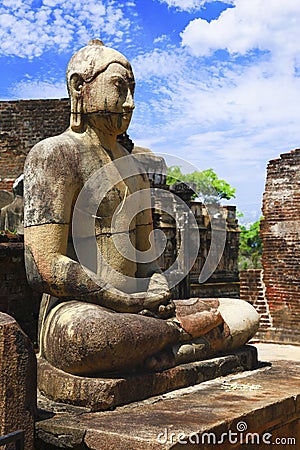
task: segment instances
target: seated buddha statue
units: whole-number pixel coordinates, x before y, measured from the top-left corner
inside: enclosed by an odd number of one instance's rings
[[[51,365],[70,374],[85,376],[133,372],[141,370],[152,371],[173,367],[181,363],[204,359],[236,348],[247,342],[256,332],[258,325],[258,315],[251,305],[238,299],[219,298],[204,300],[196,298],[172,301],[168,283],[157,262],[151,235],[153,231],[148,180],[140,167],[140,160],[134,158],[126,148],[119,143],[118,137],[127,131],[134,109],[134,77],[130,63],[121,53],[105,46],[98,40],[94,40],[72,56],[67,68],[67,82],[71,105],[70,127],[62,134],[43,140],[33,147],[27,157],[24,172],[24,231],[26,270],[29,283],[36,290],[44,294],[40,310],[40,353]],[[88,240],[93,233],[97,249],[103,257],[96,259],[95,268],[88,268],[79,258],[74,245],[72,220],[80,194],[94,174],[128,156],[131,176],[121,177],[109,189],[93,216],[93,231],[89,225],[84,237]],[[141,259],[130,257],[115,244],[115,235],[121,237],[130,235],[130,243],[137,253],[153,252],[153,258]],[[141,191],[145,208],[139,208],[136,215],[126,222],[127,209],[124,200]],[[112,226],[112,219],[120,209],[122,218]],[[100,187],[107,182],[104,175],[96,178]],[[84,213],[78,227],[85,229]]]

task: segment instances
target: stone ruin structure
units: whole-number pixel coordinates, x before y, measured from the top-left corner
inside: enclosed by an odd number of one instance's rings
[[[300,150],[296,149],[269,162],[267,169],[266,187],[263,199],[263,214],[264,218],[261,228],[261,234],[263,245],[262,270],[250,270],[241,273],[241,298],[252,303],[261,314],[261,324],[257,337],[263,340],[276,342],[295,343],[300,343],[300,278],[299,271],[300,249],[300,183]]]
[[[4,435],[8,435],[13,432],[22,439],[18,443],[22,442],[24,446],[18,448],[23,448],[26,450],[33,450],[34,446],[34,420],[36,416],[37,391],[36,378],[36,361],[34,351],[31,342],[14,319],[7,314],[0,312],[0,437]],[[11,441],[14,442],[14,436]],[[4,448],[13,448],[7,446]]]
[[[48,137],[67,128],[69,120],[69,108],[68,99],[62,100],[33,100],[11,101],[0,101],[0,122],[1,126],[0,133],[0,190],[11,190],[15,179],[22,173],[26,156],[31,148],[40,140]]]
[[[0,209],[0,230],[8,230],[15,233],[20,236],[23,236],[24,232],[23,220],[24,216],[24,210],[23,191],[24,187],[23,180],[23,173],[15,181],[12,188],[14,196],[13,200],[8,204]]]

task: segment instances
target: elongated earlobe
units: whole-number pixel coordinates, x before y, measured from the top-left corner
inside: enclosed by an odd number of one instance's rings
[[[71,106],[70,125],[71,129],[76,132],[81,132],[83,124],[82,111],[82,99],[79,97],[73,98],[76,96],[72,96],[71,99]]]
[[[70,126],[73,131],[77,132],[81,132],[83,127],[82,104],[82,90],[83,80],[81,76],[77,74],[72,74],[69,84],[70,90],[71,109],[70,122]]]

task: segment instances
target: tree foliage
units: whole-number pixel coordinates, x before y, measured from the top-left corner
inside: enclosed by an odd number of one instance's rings
[[[187,183],[195,183],[197,195],[204,203],[219,203],[223,199],[229,200],[235,196],[236,189],[231,187],[225,180],[219,179],[219,178],[212,168],[201,171],[197,171],[187,174],[183,174],[179,166],[172,166],[168,168],[167,179],[167,184],[171,185],[179,181]]]
[[[262,242],[260,235],[260,225],[263,218],[260,218],[259,220],[251,224],[248,228],[244,226],[241,226],[240,242],[239,251],[239,263],[240,269],[257,268],[261,268],[261,258],[263,249]]]

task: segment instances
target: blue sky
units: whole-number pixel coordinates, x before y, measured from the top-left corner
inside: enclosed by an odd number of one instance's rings
[[[300,0],[230,0],[226,2],[197,0],[135,0],[130,1],[92,0],[2,0],[0,7],[0,58],[2,78],[0,89],[0,99],[58,98],[67,96],[65,85],[65,68],[73,52],[84,45],[92,38],[101,38],[107,46],[112,46],[125,54],[132,63],[136,79],[136,108],[129,131],[131,138],[139,145],[186,159],[200,170],[211,167],[237,189],[236,199],[229,202],[237,204],[239,210],[246,212],[247,220],[259,216],[267,161],[300,146],[300,46],[299,42]]]

